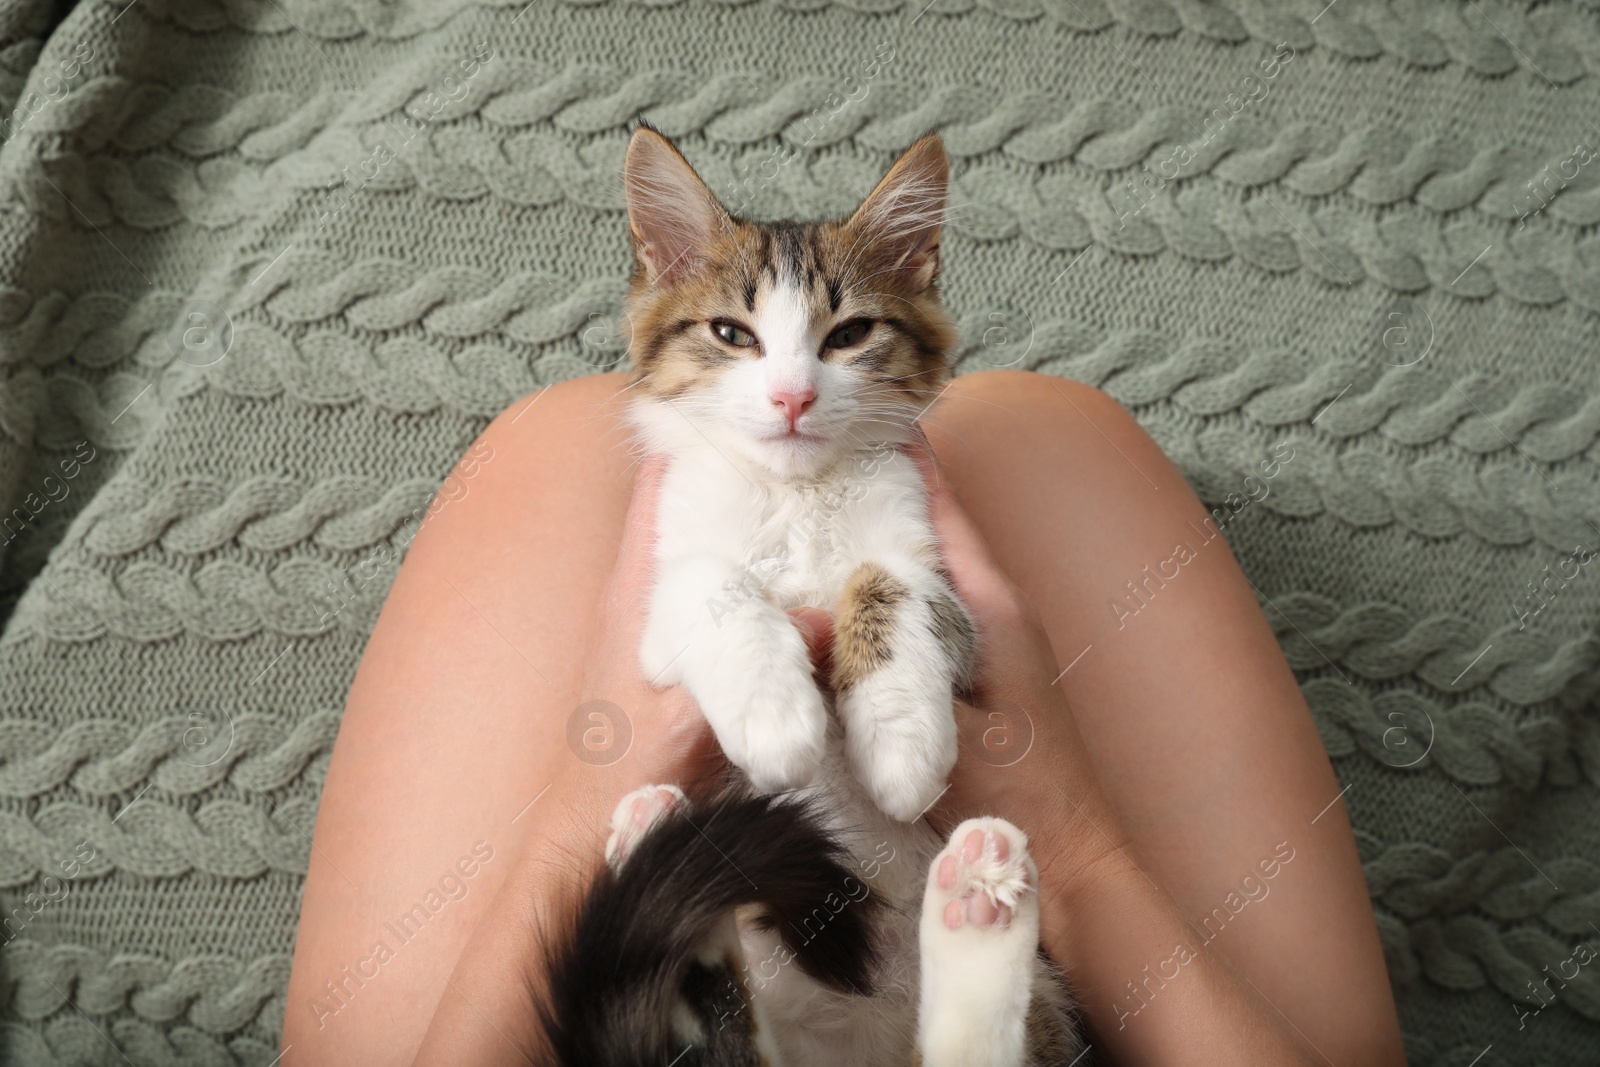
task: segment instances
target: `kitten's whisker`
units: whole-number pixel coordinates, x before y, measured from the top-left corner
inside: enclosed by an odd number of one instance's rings
[[[613,400],[630,390],[643,383],[648,379],[649,374],[640,374],[612,395],[611,399]]]
[[[886,379],[875,379],[873,385],[886,385],[905,380],[928,372],[924,370],[918,370],[909,374]]]

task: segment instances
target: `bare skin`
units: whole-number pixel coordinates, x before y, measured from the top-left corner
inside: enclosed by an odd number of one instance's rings
[[[1086,386],[1014,371],[958,378],[928,426],[935,516],[959,590],[978,618],[987,656],[953,787],[933,816],[946,826],[968,814],[1003,814],[1029,833],[1041,868],[1046,950],[1068,969],[1087,1010],[1093,1043],[1117,1063],[1403,1063],[1398,1026],[1358,858],[1336,781],[1306,707],[1250,588],[1221,538],[1200,546],[1205,510],[1161,451],[1114,402]],[[633,785],[690,778],[716,760],[713,742],[684,694],[650,689],[636,673],[637,593],[648,586],[648,554],[637,547],[649,514],[634,513],[635,545],[624,540],[635,475],[620,417],[620,376],[597,376],[556,386],[500,416],[481,439],[494,454],[417,536],[382,612],[350,695],[319,812],[288,999],[284,1063],[528,1062],[527,989],[538,956],[539,924],[598,861],[611,805]],[[567,740],[575,708],[598,697],[624,708],[634,735],[625,755],[604,767],[580,760]],[[1134,618],[1117,619],[1107,605],[1185,542],[1197,551]],[[1029,754],[1007,768],[980,753],[991,712],[1026,732],[1014,709],[1032,719]],[[1202,923],[1249,875],[1271,887],[1207,943]],[[391,926],[456,872],[400,940]],[[1294,851],[1267,881],[1260,868],[1282,842]],[[825,655],[825,621],[808,615],[819,654]],[[458,867],[478,842],[493,858]],[[1177,943],[1198,951],[1183,965],[1170,962]]]

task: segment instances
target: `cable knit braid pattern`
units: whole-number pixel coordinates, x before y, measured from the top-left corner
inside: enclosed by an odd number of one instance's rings
[[[762,218],[843,214],[917,134],[942,129],[954,164],[943,290],[961,329],[960,370],[1021,366],[1097,385],[1130,409],[1219,514],[1317,720],[1355,826],[1413,1064],[1600,1064],[1600,966],[1585,967],[1548,998],[1539,984],[1583,942],[1600,948],[1600,563],[1600,456],[1600,14],[1592,3],[1467,0],[238,0],[19,0],[0,9],[0,614],[1,1061],[29,1065],[273,1063],[311,829],[346,690],[414,521],[488,419],[543,385],[616,366],[629,255],[619,172],[628,131],[641,115],[677,141],[728,204]],[[378,550],[387,563],[333,612],[326,591]],[[1294,451],[1266,482],[1261,460]]]

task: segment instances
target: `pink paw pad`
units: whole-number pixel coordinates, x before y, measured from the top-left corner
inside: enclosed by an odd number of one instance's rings
[[[674,788],[664,787],[655,787],[654,796],[633,796],[631,808],[633,825],[640,830],[647,829],[658,818],[675,810],[683,794]]]
[[[934,878],[938,888],[951,896],[942,911],[944,925],[952,931],[965,927],[1004,929],[1010,925],[1018,897],[1032,890],[1032,875],[1028,868],[1025,841],[1019,831],[1000,820],[981,820],[978,825],[963,832],[959,830],[935,865]]]
[[[687,798],[679,788],[669,785],[652,785],[637,789],[624,796],[614,811],[611,822],[612,830],[606,846],[606,859],[614,867],[623,864],[636,845],[660,819],[673,812],[687,806]]]

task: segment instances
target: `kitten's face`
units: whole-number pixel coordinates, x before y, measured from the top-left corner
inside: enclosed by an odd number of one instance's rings
[[[630,350],[645,410],[644,424],[656,447],[671,451],[674,440],[703,441],[755,461],[783,478],[815,475],[848,451],[908,440],[914,419],[935,399],[948,377],[948,353],[956,338],[933,285],[947,164],[937,137],[914,144],[852,218],[837,222],[761,224],[729,217],[670,144],[652,131],[641,128],[630,146],[627,173],[631,230],[639,262],[628,301],[633,333]]]

